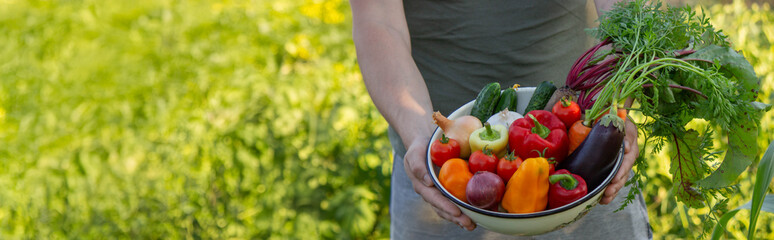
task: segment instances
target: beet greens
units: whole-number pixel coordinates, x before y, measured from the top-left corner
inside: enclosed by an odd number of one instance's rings
[[[656,1],[637,0],[618,4],[599,18],[599,27],[589,30],[600,42],[578,58],[566,78],[567,87],[579,92],[578,103],[585,112],[587,125],[607,112],[615,113],[620,104],[630,98],[637,103],[631,110],[640,111],[646,120],[637,125],[647,144],[653,144],[656,152],[664,150],[667,145],[672,157],[670,172],[673,176],[673,191],[678,200],[692,207],[703,207],[726,192],[736,179],[759,153],[756,142],[758,125],[763,112],[769,109],[769,105],[756,102],[760,84],[751,66],[743,56],[732,49],[723,33],[714,29],[705,16],[696,14],[691,8],[664,7]],[[712,133],[716,126],[728,137],[728,147],[721,165],[715,169],[712,164],[720,155],[712,146],[712,140],[723,137]],[[641,173],[648,166],[641,156],[635,164],[636,175],[628,184],[635,184],[627,202],[631,201],[641,185]],[[704,119],[709,123],[705,129],[689,129],[685,126],[694,119]],[[645,146],[642,146],[640,156],[644,155]]]

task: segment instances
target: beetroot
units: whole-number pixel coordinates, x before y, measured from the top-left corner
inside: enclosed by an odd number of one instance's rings
[[[505,185],[502,179],[497,175],[491,172],[485,171],[479,171],[470,179],[466,187],[466,196],[469,203],[476,207],[496,211],[505,191]]]

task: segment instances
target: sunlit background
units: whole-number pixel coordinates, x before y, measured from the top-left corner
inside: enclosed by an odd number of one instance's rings
[[[162,0],[120,1],[72,1],[0,0],[0,239],[351,239],[389,239],[390,147],[386,134],[387,124],[374,107],[362,83],[351,37],[351,14],[347,0],[250,1],[184,1]],[[771,4],[758,1],[711,1],[698,5],[691,1],[672,1],[704,8],[714,24],[728,34],[736,49],[742,50],[761,78],[763,93],[758,100],[769,103],[774,84],[774,13]],[[655,238],[698,238],[706,222],[701,217],[708,209],[688,209],[669,194],[668,156],[648,156],[651,163],[645,194]],[[731,209],[750,200],[755,164],[739,178],[739,193],[729,199]],[[728,226],[727,238],[744,238],[749,220],[744,210]],[[774,111],[764,115],[759,144],[764,150],[774,132]],[[774,223],[769,213],[762,213],[756,237],[774,239]]]

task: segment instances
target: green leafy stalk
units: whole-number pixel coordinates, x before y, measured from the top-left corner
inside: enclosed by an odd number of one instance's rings
[[[761,210],[774,213],[774,195],[765,195],[771,182],[774,177],[774,142],[771,142],[763,157],[759,163],[755,178],[755,182],[753,188],[753,195],[751,201],[733,210],[726,213],[719,219],[712,232],[712,239],[720,239],[721,235],[725,232],[725,227],[729,220],[734,217],[739,210],[744,209],[750,209],[751,213],[750,216],[748,234],[747,239],[754,239],[754,236],[758,217]]]
[[[716,240],[721,239],[725,231],[725,229],[728,223],[740,210],[745,209],[751,210],[751,222],[750,226],[751,226],[748,230],[748,239],[754,239],[754,234],[756,230],[755,225],[756,224],[752,224],[753,215],[752,213],[756,213],[754,218],[757,222],[757,217],[760,211],[765,211],[770,213],[774,213],[774,194],[767,195],[759,201],[756,202],[762,207],[756,210],[751,209],[753,204],[757,201],[753,200],[739,207],[735,209],[725,213],[717,222],[714,226],[711,237],[712,240]]]
[[[748,233],[748,239],[754,239],[754,234],[759,213],[763,206],[764,197],[772,180],[774,177],[774,143],[771,143],[759,164],[756,176],[751,203],[750,226]],[[771,208],[771,203],[767,206]]]

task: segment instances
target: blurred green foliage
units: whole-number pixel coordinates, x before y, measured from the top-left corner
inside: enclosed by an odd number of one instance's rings
[[[389,201],[390,147],[385,135],[386,124],[371,103],[360,78],[350,33],[349,8],[346,1],[84,1],[0,1],[0,190],[0,239],[26,238],[195,239],[253,238],[257,239],[381,237],[388,233],[389,216],[385,204]]]
[[[254,1],[192,1],[0,0],[0,239],[102,239],[314,239],[385,238],[389,236],[389,177],[391,172],[390,147],[385,133],[387,125],[371,102],[362,83],[351,38],[351,19],[348,3],[342,0]],[[774,14],[768,5],[748,7],[738,3],[706,7],[715,25],[729,34],[737,49],[743,49],[763,80],[763,102],[769,102],[774,85]],[[676,203],[664,186],[670,181],[665,157],[653,156],[648,160],[659,166],[650,171],[645,193],[656,238],[692,238],[703,228],[700,216],[708,210],[690,210]],[[740,178],[739,193],[728,204],[735,207],[750,200],[752,168]],[[762,121],[761,146],[763,150],[774,132],[774,114],[769,112]],[[757,237],[774,239],[774,221],[762,213]],[[729,237],[744,237],[745,212],[729,228]]]

